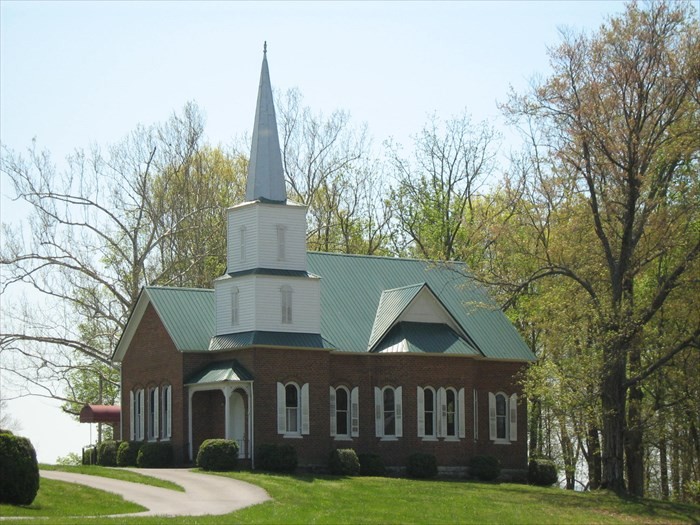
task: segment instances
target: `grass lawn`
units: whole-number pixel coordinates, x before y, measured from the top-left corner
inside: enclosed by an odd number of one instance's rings
[[[547,524],[640,523],[700,523],[700,507],[652,500],[623,499],[607,492],[577,493],[552,488],[546,489],[516,484],[490,484],[456,481],[423,481],[387,478],[339,478],[327,476],[294,476],[241,472],[224,475],[256,484],[267,490],[275,500],[224,516],[166,518],[160,517],[119,517],[118,523],[149,524],[162,523],[196,525],[235,523],[335,524],[340,523],[376,524],[409,523]],[[83,523],[84,519],[43,520],[42,523]]]
[[[146,511],[142,506],[126,501],[120,496],[80,485],[42,478],[40,482],[40,489],[33,503],[28,506],[14,506],[0,503],[0,516],[5,517],[13,516],[24,517],[48,517],[48,519],[42,520],[41,523],[56,523],[66,516],[102,516],[110,514],[119,514]],[[9,523],[3,519],[0,523]],[[24,518],[21,523],[28,523]]]
[[[39,469],[46,470],[51,470],[81,474],[101,476],[130,482],[139,483],[184,492],[184,490],[181,486],[169,481],[148,476],[148,469],[143,469],[141,473],[130,470],[93,465],[77,466],[58,466],[41,464]]]

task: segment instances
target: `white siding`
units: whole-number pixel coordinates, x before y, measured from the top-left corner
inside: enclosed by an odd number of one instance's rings
[[[259,211],[259,221],[258,244],[260,248],[258,262],[260,267],[266,268],[296,270],[306,270],[306,207],[297,206],[261,205]],[[278,256],[278,229],[281,225],[284,229],[284,259],[280,260]]]
[[[257,245],[258,241],[257,234],[257,210],[255,204],[245,204],[228,209],[227,218],[227,269],[229,273],[246,269],[257,267],[258,250]],[[246,232],[245,237],[247,245],[245,251],[245,260],[241,260],[241,228],[245,227]]]
[[[429,290],[425,287],[406,309],[400,317],[399,321],[429,323],[442,323],[446,324],[459,333],[461,333],[461,331],[449,314]]]
[[[255,330],[306,333],[320,333],[320,280],[315,278],[300,278],[296,279],[271,276],[255,276],[256,302]],[[282,324],[281,309],[281,287],[286,285],[292,288],[292,324]]]
[[[255,277],[250,275],[236,278],[225,278],[214,281],[215,293],[216,317],[216,334],[221,335],[240,332],[250,331],[254,329],[255,323]],[[231,292],[234,287],[237,287],[239,291],[239,324],[234,327],[232,323],[231,306]]]

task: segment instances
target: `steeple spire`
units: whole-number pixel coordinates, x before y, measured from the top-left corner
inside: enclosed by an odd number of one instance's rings
[[[262,66],[252,140],[251,152],[247,178],[246,201],[262,200],[282,203],[286,203],[286,191],[272,92],[267,61],[267,44],[265,41]]]

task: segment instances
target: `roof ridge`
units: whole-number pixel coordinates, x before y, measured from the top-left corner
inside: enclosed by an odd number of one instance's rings
[[[430,288],[427,282],[423,281],[418,283],[407,285],[400,287],[386,289],[382,290],[382,293],[394,291],[397,291],[406,289],[427,286]]]
[[[185,291],[208,292],[214,292],[214,288],[203,288],[189,287],[169,286],[149,285],[142,288],[149,290],[170,290]]]
[[[467,266],[467,262],[457,261],[450,261],[435,259],[425,259],[406,257],[387,256],[377,255],[355,254],[351,254],[335,252],[326,252],[310,250],[307,250],[307,254],[314,254],[345,257],[350,258],[358,258],[390,260],[400,261],[417,262],[446,265],[451,264],[463,266]]]

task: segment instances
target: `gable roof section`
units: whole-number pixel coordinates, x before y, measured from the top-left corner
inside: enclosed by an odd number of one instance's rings
[[[227,361],[213,363],[208,366],[185,381],[185,385],[193,385],[197,384],[201,385],[231,381],[253,381],[253,375],[235,359]]]
[[[534,361],[534,356],[510,321],[487,294],[483,287],[469,278],[466,265],[458,263],[445,263],[408,259],[368,256],[361,256],[308,252],[307,257],[309,271],[321,277],[321,334],[337,351],[366,352],[381,297],[384,291],[405,287],[409,284],[426,283],[486,358],[525,361]]]
[[[249,331],[245,332],[216,336],[212,338],[209,344],[209,350],[213,351],[217,351],[251,347],[252,346],[280,346],[288,348],[331,348],[319,334],[284,332]]]
[[[128,320],[122,336],[115,349],[112,359],[117,362],[121,362],[134,336],[148,305],[152,305],[177,349],[181,351],[206,351],[209,346],[209,342],[215,331],[214,290],[203,289],[164,287],[144,287]]]
[[[468,342],[457,334],[452,328],[445,324],[437,323],[400,322],[392,328],[376,347],[376,351],[382,353],[400,353],[404,352],[415,353],[482,356],[482,354]]]
[[[427,285],[424,283],[423,283],[382,291],[376,313],[367,347],[367,349],[371,351],[375,344],[379,342],[393,324],[418,294],[422,288]]]

